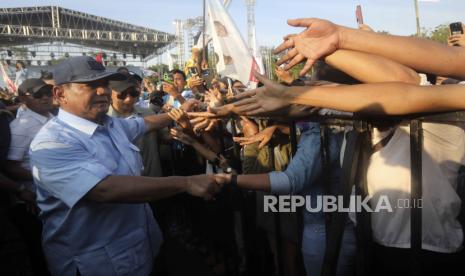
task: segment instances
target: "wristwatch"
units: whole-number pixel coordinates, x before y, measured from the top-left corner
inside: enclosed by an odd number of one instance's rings
[[[230,183],[231,187],[234,189],[236,189],[238,187],[237,178],[237,174],[231,174]]]

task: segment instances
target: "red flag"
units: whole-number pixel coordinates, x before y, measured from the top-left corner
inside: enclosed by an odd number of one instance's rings
[[[256,79],[253,73],[254,70],[258,72],[260,72],[261,71],[259,66],[257,62],[256,61],[255,57],[253,57],[253,59],[250,73],[249,77],[249,81],[252,82],[258,83],[259,82],[258,79]]]
[[[102,53],[98,53],[95,58],[97,62],[98,62],[103,65],[103,57]]]

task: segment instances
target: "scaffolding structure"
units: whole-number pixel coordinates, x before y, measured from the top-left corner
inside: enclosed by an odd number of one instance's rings
[[[38,56],[43,57],[47,56],[51,59],[60,56],[72,55],[75,50],[69,50],[65,52],[60,52],[62,47],[55,47],[57,45],[73,45],[77,47],[92,49],[92,52],[107,52],[106,55],[115,59],[124,60],[128,56],[137,57],[142,61],[153,55],[161,53],[175,41],[175,35],[103,17],[93,15],[56,6],[36,6],[38,7],[6,8],[0,8],[0,50],[6,51],[2,56],[14,58],[15,52],[19,52],[21,59],[36,60]],[[45,45],[47,44],[54,46],[54,52],[44,53],[40,50],[30,51],[35,45]],[[24,52],[28,52],[25,57]]]

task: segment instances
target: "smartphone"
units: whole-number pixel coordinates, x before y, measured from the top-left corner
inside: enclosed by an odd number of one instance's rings
[[[173,75],[168,73],[165,73],[163,76],[163,81],[172,85],[174,85],[174,82]]]
[[[206,69],[202,70],[202,78],[204,79],[205,83],[207,89],[213,88],[212,87],[211,83],[214,78],[214,73],[213,75],[210,71],[210,69]]]
[[[356,19],[358,24],[361,25],[359,24],[364,24],[363,21],[363,17],[361,5],[357,5],[356,10]]]
[[[189,67],[188,70],[190,75],[199,75],[197,67]]]
[[[451,33],[451,35],[462,34],[463,34],[463,32],[462,23],[460,22],[454,22],[449,25]]]

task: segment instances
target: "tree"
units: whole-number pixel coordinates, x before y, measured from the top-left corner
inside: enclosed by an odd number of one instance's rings
[[[157,72],[161,75],[164,73],[169,71],[169,66],[165,64],[156,64],[158,65],[153,65],[148,68],[150,70]]]
[[[388,31],[382,30],[375,32],[381,34],[386,35],[391,35]]]
[[[447,44],[447,40],[450,35],[449,25],[447,24],[443,24],[436,26],[433,30],[424,28],[421,29],[420,37],[423,38],[429,39],[442,43]],[[415,36],[417,35],[413,35],[411,36]]]
[[[446,44],[447,44],[447,40],[450,35],[449,25],[445,24],[443,24],[438,26],[434,29],[434,30],[430,32],[430,39],[432,39],[432,40]]]

